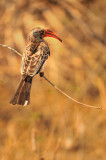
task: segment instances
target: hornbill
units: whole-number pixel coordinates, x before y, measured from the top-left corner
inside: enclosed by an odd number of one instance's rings
[[[22,56],[21,73],[21,80],[17,89],[15,93],[10,102],[10,104],[16,105],[22,105],[26,106],[26,105],[30,104],[30,93],[32,81],[33,77],[37,74],[40,73],[40,76],[44,76],[42,75],[45,73],[41,72],[41,70],[45,62],[48,58],[49,55],[50,57],[50,52],[49,47],[47,43],[44,39],[44,37],[52,37],[57,39],[62,42],[62,41],[58,35],[53,31],[48,29],[45,29],[38,27],[34,29],[30,32],[30,33],[28,37],[28,44],[25,50],[25,51]]]

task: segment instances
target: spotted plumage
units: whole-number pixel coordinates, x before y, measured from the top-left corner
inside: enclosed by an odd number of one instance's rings
[[[50,55],[50,51],[48,45],[44,40],[43,42],[42,42],[36,47],[32,50],[30,52],[31,44],[27,46],[27,47],[22,57],[22,64],[21,69],[21,73],[25,78],[25,75],[33,76],[37,74],[41,69],[43,65],[48,58],[48,55]]]

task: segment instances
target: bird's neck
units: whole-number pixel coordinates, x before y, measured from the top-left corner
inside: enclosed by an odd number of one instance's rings
[[[33,41],[29,41],[29,44],[32,46],[39,46],[40,43],[45,41],[43,40],[45,39],[36,39]]]
[[[32,55],[38,47],[42,41],[43,43],[44,41],[42,38],[41,40],[37,41],[39,40],[32,42],[33,41],[29,41],[27,48],[26,48],[30,56],[30,53]]]
[[[28,42],[29,40],[29,44],[36,45],[44,41],[44,39],[40,38],[36,38],[32,36],[33,37],[29,37]]]
[[[44,41],[44,39],[40,37],[35,38],[34,36],[29,36],[28,40],[30,44],[31,43],[32,43],[36,44]]]

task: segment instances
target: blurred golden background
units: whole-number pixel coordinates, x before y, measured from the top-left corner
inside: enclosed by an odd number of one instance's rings
[[[84,103],[91,105],[102,106],[105,110],[100,110],[92,109],[78,105],[65,97],[65,96],[58,92],[48,83],[37,75],[33,81],[31,93],[31,104],[26,107],[9,105],[9,102],[17,87],[21,76],[20,74],[21,58],[6,48],[0,47],[0,160],[70,160],[105,160],[106,158],[106,109],[105,111],[106,103],[106,23],[106,0],[41,0],[43,1],[35,0],[0,0],[0,43],[13,47],[22,54],[27,44],[27,36],[30,31],[31,30],[36,27],[41,27],[48,28],[56,32],[60,36],[64,43],[61,43],[55,39],[51,38],[45,38],[50,47],[51,55],[46,64],[45,69],[45,76],[65,92],[78,100]]]

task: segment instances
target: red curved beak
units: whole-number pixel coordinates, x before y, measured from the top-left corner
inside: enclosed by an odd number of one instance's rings
[[[52,37],[58,39],[61,43],[62,41],[60,38],[55,32],[48,29],[46,29],[44,33],[43,37]]]

